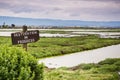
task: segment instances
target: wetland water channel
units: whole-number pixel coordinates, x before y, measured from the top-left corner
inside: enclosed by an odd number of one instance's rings
[[[104,60],[108,58],[120,58],[120,44],[116,45],[114,45],[106,47],[96,49],[92,50],[91,50],[80,52],[75,53],[67,55],[54,57],[48,58],[43,59],[39,60],[39,63],[44,63],[46,67],[47,66],[48,68],[52,68],[67,67],[71,67],[76,66],[83,63],[98,63],[100,61]]]
[[[58,34],[60,33],[55,34],[45,33],[40,33],[40,37],[72,37],[79,36],[83,36],[91,34],[93,34],[97,35],[102,38],[120,38],[120,32],[79,32],[73,31],[75,32],[72,32],[69,34],[70,33],[66,34]],[[15,33],[13,32],[0,32],[0,36],[11,36],[11,33]]]

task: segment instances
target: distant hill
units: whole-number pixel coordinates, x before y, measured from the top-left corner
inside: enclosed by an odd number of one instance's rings
[[[4,16],[0,16],[0,24],[1,26],[4,22],[8,25],[14,24],[17,25],[33,25],[38,26],[42,25],[47,26],[78,26],[87,27],[85,26],[90,27],[88,26],[93,27],[120,27],[120,21],[87,21],[73,20],[64,20],[50,19],[41,19],[27,18],[13,17]]]

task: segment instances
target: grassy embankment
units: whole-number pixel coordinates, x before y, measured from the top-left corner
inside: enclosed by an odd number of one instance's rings
[[[88,50],[102,47],[111,45],[115,44],[119,44],[120,42],[120,40],[118,39],[108,39],[98,38],[98,37],[93,35],[89,35],[89,36],[78,37],[66,38],[58,38],[60,37],[52,38],[40,38],[40,40],[38,42],[34,43],[29,43],[28,46],[28,52],[32,54],[34,56],[38,58],[40,58],[54,56],[62,55],[76,52]],[[0,37],[0,44],[3,45],[8,44],[6,45],[12,46],[10,37]],[[16,47],[21,47],[21,45],[16,45]]]
[[[120,75],[119,77],[118,72],[120,72],[120,58],[118,59],[107,59],[98,63],[99,64],[82,64],[78,66],[70,68],[67,68],[63,67],[65,68],[53,69],[47,69],[46,67],[44,75],[45,79],[46,80],[118,80],[120,79]]]

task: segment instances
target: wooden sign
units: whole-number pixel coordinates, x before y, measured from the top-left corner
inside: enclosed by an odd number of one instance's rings
[[[37,30],[33,30],[31,31],[27,31],[23,33],[23,32],[12,33],[11,35],[12,41],[13,46],[14,45],[18,44],[22,44],[35,42],[39,40],[39,31]]]

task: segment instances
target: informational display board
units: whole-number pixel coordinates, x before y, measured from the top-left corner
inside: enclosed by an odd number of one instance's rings
[[[22,44],[30,43],[35,42],[39,40],[39,30],[30,30],[32,31],[27,31],[23,33],[24,32],[20,32],[12,33],[11,35],[12,43],[13,45]]]

